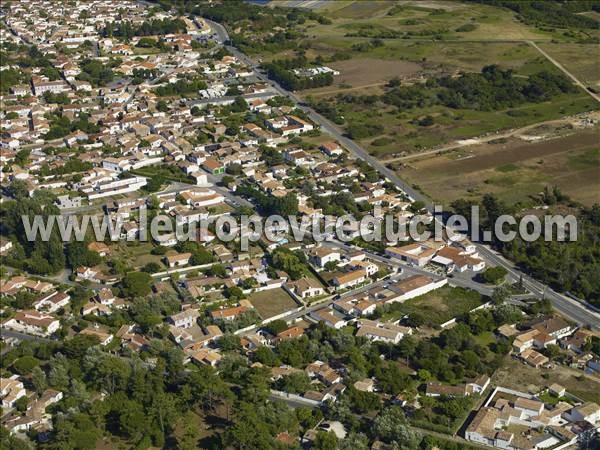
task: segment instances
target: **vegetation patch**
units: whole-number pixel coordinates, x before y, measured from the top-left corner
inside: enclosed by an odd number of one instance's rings
[[[506,163],[495,168],[496,171],[504,173],[511,172],[518,170],[518,166],[512,163]]]
[[[267,319],[297,307],[297,305],[288,293],[282,288],[277,288],[250,294],[249,300],[259,313],[263,319]]]
[[[382,306],[379,313],[385,319],[399,319],[407,314],[412,324],[416,326],[422,325],[437,326],[453,318],[466,313],[485,302],[480,293],[462,288],[445,286],[426,294],[406,301],[401,303],[394,303]]]

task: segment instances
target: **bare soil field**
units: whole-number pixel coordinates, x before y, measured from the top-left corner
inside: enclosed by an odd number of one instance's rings
[[[536,369],[526,365],[510,356],[505,359],[505,363],[495,373],[492,377],[492,383],[501,386],[529,393],[536,393],[553,383],[557,383],[565,387],[568,392],[586,401],[600,402],[600,379],[590,376],[586,376],[580,371],[562,366],[558,366],[552,369]]]
[[[381,83],[385,83],[395,77],[411,77],[421,71],[422,66],[416,62],[397,60],[387,60],[368,58],[358,58],[354,59],[329,63],[328,66],[339,71],[341,75],[334,77],[334,85],[322,88],[304,91],[303,94],[328,93],[336,90],[335,86],[344,85],[348,87],[368,87]]]
[[[495,193],[507,202],[527,202],[530,196],[538,193],[547,185],[557,185],[575,200],[590,205],[600,200],[600,150],[599,130],[596,128],[591,130],[579,131],[567,136],[540,142],[529,143],[510,138],[505,144],[487,144],[471,147],[409,163],[408,166],[399,170],[399,175],[414,184],[418,185],[435,200],[447,204],[454,200],[465,196],[475,198],[485,193]]]

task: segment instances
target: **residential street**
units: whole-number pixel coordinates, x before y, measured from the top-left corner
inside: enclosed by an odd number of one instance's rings
[[[233,47],[226,45],[227,49],[236,57],[253,68],[260,79],[269,84],[282,95],[288,97],[296,103],[297,107],[301,109],[326,132],[350,151],[356,157],[366,161],[386,177],[413,200],[419,200],[424,201],[429,212],[433,212],[433,206],[428,198],[403,181],[396,173],[390,170],[376,158],[372,156],[356,142],[344,136],[341,129],[309,107],[301,105],[301,100],[293,93],[284,89],[277,83],[269,79],[260,71],[257,63]],[[595,329],[600,331],[600,315],[580,304],[576,301],[554,291],[546,285],[534,280],[524,273],[515,268],[510,262],[499,256],[485,245],[480,243],[476,243],[477,249],[486,262],[504,267],[517,281],[522,274],[526,287],[539,298],[548,298],[556,309],[566,317],[583,325],[588,325]],[[219,37],[220,42],[225,42],[229,39],[227,32],[222,25],[211,21],[207,21]],[[581,83],[574,79],[581,87]],[[593,95],[597,100],[597,96]]]

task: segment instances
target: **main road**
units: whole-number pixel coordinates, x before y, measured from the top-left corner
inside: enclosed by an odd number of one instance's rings
[[[260,69],[258,64],[236,48],[228,45],[229,37],[226,29],[220,24],[213,21],[207,20],[219,42],[238,59],[253,68],[260,80],[269,84],[279,93],[295,102],[297,106],[314,122],[357,157],[367,162],[404,192],[413,200],[419,200],[425,203],[427,209],[433,213],[433,205],[429,199],[398,177],[396,173],[390,170],[376,158],[371,155],[356,142],[346,137],[340,128],[307,106],[293,93],[283,88],[276,82],[269,79]],[[580,303],[554,291],[546,285],[535,280],[522,272],[511,263],[492,250],[486,245],[476,243],[477,250],[484,260],[498,266],[503,266],[514,279],[522,279],[526,288],[539,298],[548,298],[558,312],[582,325],[587,325],[600,331],[600,314],[589,309]],[[536,48],[587,92],[591,94],[581,83],[544,52],[533,43],[531,44]]]

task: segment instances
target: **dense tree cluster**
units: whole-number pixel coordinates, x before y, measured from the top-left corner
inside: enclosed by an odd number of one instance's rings
[[[541,26],[548,26],[566,28],[598,29],[600,25],[598,21],[579,13],[587,11],[592,11],[600,12],[600,5],[597,1],[591,0],[581,0],[564,2],[560,1],[513,0],[469,0],[472,1],[507,8],[517,13],[520,18],[526,23]]]
[[[154,91],[158,96],[175,96],[179,95],[183,96],[189,94],[197,93],[198,91],[207,87],[206,82],[199,78],[197,78],[192,80],[180,79],[173,83],[168,83],[162,86],[157,87]]]
[[[8,93],[10,87],[20,84],[28,82],[28,78],[22,70],[9,68],[0,71],[0,77],[2,81],[0,85],[0,93]]]
[[[50,130],[44,135],[44,139],[51,140],[61,138],[77,130],[90,134],[97,133],[100,129],[99,125],[95,123],[89,122],[89,115],[82,113],[74,120],[72,122],[68,117],[61,115],[53,114],[49,116],[50,122]]]
[[[575,92],[576,89],[568,78],[562,74],[546,71],[539,72],[525,79],[515,77],[511,70],[502,70],[496,65],[490,65],[483,68],[480,74],[472,73],[462,74],[459,78],[444,77],[438,81],[439,85],[444,88],[438,95],[439,101],[447,107],[459,109],[464,108],[487,111],[513,107],[526,102],[540,102],[545,101],[559,94]]]
[[[538,239],[533,242],[526,242],[519,235],[510,242],[493,241],[493,245],[507,257],[516,262],[519,267],[528,274],[560,291],[572,293],[596,306],[600,306],[600,279],[597,275],[600,270],[600,248],[598,244],[600,233],[600,205],[596,204],[590,208],[582,208],[578,217],[578,232],[576,241],[559,242],[555,239],[550,240]],[[482,229],[491,229],[497,217],[503,214],[516,214],[515,208],[506,205],[491,194],[486,194],[480,203]],[[470,218],[472,201],[458,200],[451,204],[456,212]],[[543,219],[542,229],[546,228]]]
[[[6,201],[1,212],[0,229],[1,234],[14,242],[13,248],[6,257],[6,263],[13,267],[24,269],[37,274],[50,274],[58,272],[65,267],[66,261],[63,244],[57,226],[53,227],[48,240],[42,239],[41,233],[37,233],[35,241],[28,241],[22,216],[27,216],[29,224],[33,224],[34,217],[39,216],[46,224],[50,215],[60,216],[60,212],[53,202],[55,198],[50,192],[36,191],[31,198],[27,187],[23,182],[17,180],[7,187],[8,192],[16,201]]]
[[[296,74],[282,62],[286,60],[277,60],[263,65],[270,79],[274,80],[284,88],[292,91],[316,88],[331,85],[333,82],[333,75],[330,73],[323,73],[312,76],[300,76]]]
[[[271,254],[270,259],[270,264],[277,269],[282,270],[289,274],[289,275],[292,280],[296,280],[308,274],[310,270],[307,263],[306,256],[301,252],[295,252],[278,246]]]
[[[429,89],[413,86],[395,86],[383,95],[381,100],[402,110],[439,104],[455,109],[469,109],[486,111],[497,110],[516,106],[528,102],[541,102],[563,93],[570,93],[577,90],[570,81],[563,75],[555,72],[543,71],[526,78],[519,78],[514,76],[512,70],[502,70],[498,65],[491,65],[483,68],[481,73],[464,73],[457,78],[447,76],[437,80],[431,80],[426,84]]]
[[[77,77],[78,80],[88,81],[94,86],[104,86],[112,81],[114,77],[114,74],[110,65],[105,65],[101,61],[93,59],[87,59],[82,61],[79,65],[82,71]]]
[[[298,200],[295,194],[289,193],[282,197],[277,197],[265,194],[250,186],[243,184],[236,189],[238,193],[244,196],[252,199],[256,202],[259,212],[265,216],[276,214],[286,217],[289,216],[298,214]]]
[[[66,161],[64,165],[54,168],[50,168],[47,164],[43,165],[40,169],[40,175],[44,176],[53,175],[67,175],[81,173],[88,170],[94,166],[90,162],[81,160],[75,157],[73,157]]]
[[[172,34],[181,33],[185,33],[187,29],[185,22],[179,19],[174,19],[167,18],[163,19],[156,19],[142,22],[141,24],[137,25],[129,21],[123,21],[115,23],[109,22],[102,31],[103,37],[119,37],[128,40],[135,36],[148,36]]]

